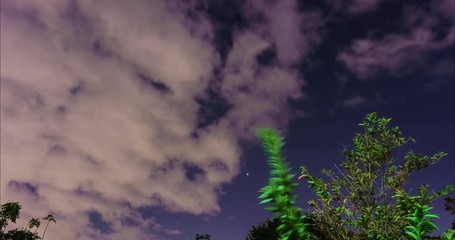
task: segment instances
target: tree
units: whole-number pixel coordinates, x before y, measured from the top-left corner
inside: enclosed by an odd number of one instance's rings
[[[252,227],[249,231],[246,240],[275,240],[279,239],[279,234],[277,230],[276,230],[279,225],[279,223],[278,219],[274,218],[275,219],[268,219],[264,222]]]
[[[2,205],[1,204],[0,219],[0,239],[5,240],[32,240],[43,239],[47,228],[50,221],[56,222],[52,214],[48,214],[50,215],[42,219],[48,221],[44,232],[42,237],[38,237],[37,231],[40,225],[40,220],[36,218],[32,218],[29,222],[27,226],[21,229],[15,229],[5,232],[9,221],[16,224],[16,221],[19,217],[21,206],[18,202],[8,202]],[[33,228],[35,230],[32,232]]]
[[[446,201],[445,206],[445,211],[451,212],[449,213],[453,215],[454,215],[454,218],[451,225],[451,229],[455,231],[455,199],[450,197],[446,197],[444,200]]]
[[[439,191],[428,193],[428,185],[424,185],[419,188],[419,194],[414,196],[406,192],[404,186],[412,172],[420,170],[438,162],[446,154],[440,151],[432,156],[427,156],[408,151],[401,165],[394,165],[395,159],[391,151],[415,139],[405,139],[398,127],[388,128],[389,118],[378,118],[376,113],[371,113],[366,116],[364,121],[359,125],[364,127],[365,131],[356,135],[353,140],[354,149],[345,149],[343,153],[347,160],[340,165],[343,170],[337,168],[339,175],[329,170],[323,169],[321,173],[332,180],[324,182],[322,178],[313,177],[305,167],[301,165],[301,175],[299,179],[304,178],[317,195],[318,201],[311,200],[307,203],[313,208],[305,217],[294,206],[296,197],[291,196],[293,190],[297,184],[292,184],[291,180],[294,175],[290,174],[286,163],[281,155],[281,148],[284,144],[283,140],[275,130],[268,128],[260,128],[257,133],[270,157],[268,162],[271,169],[272,177],[268,185],[260,191],[264,193],[259,198],[265,199],[260,203],[272,203],[267,209],[275,213],[281,223],[281,231],[297,233],[303,222],[294,223],[287,221],[290,217],[299,220],[306,218],[312,219],[313,223],[304,226],[304,232],[314,231],[326,234],[325,239],[402,239],[407,237],[410,229],[404,228],[415,224],[409,217],[420,208],[428,210],[427,206],[436,198],[446,195],[455,189],[453,185],[447,185]],[[303,234],[294,239],[304,239],[308,237]],[[425,228],[425,234],[434,228]]]
[[[347,160],[340,165],[343,170],[337,169],[339,174],[324,169],[320,172],[327,177],[331,178],[331,182],[325,183],[321,178],[317,178],[309,174],[306,168],[302,166],[302,177],[306,178],[308,183],[315,191],[316,195],[320,198],[318,202],[314,201],[307,202],[313,207],[315,218],[323,223],[320,227],[331,234],[334,239],[361,239],[366,237],[377,239],[397,239],[405,234],[405,227],[413,224],[407,217],[415,212],[416,207],[429,205],[435,199],[445,195],[454,190],[454,186],[448,185],[437,192],[428,193],[428,185],[422,185],[419,189],[419,195],[413,196],[405,191],[404,187],[411,173],[422,169],[434,164],[447,154],[439,152],[431,156],[427,156],[415,153],[411,150],[407,152],[401,165],[394,165],[395,160],[392,153],[394,149],[402,146],[410,141],[416,141],[412,138],[405,139],[398,127],[388,128],[387,124],[391,121],[391,118],[378,118],[376,112],[367,115],[364,121],[359,125],[364,127],[364,133],[357,134],[353,140],[353,149],[345,149],[343,153]],[[353,230],[356,236],[349,236],[349,230]]]
[[[196,234],[195,240],[209,240],[211,239],[211,235],[209,234],[199,235],[201,234]]]
[[[277,229],[280,224],[279,219],[273,218],[274,219],[269,219],[255,226],[252,226],[247,235],[246,240],[277,240],[281,237]],[[313,237],[313,239],[327,239],[325,233],[318,231],[317,229],[313,229],[311,226],[315,224],[313,219],[307,217],[308,215],[304,214],[304,218],[303,223],[310,224],[307,230]]]

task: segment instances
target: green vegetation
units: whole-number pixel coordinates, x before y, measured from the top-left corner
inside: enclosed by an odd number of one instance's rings
[[[296,196],[292,196],[292,191],[298,184],[290,182],[294,177],[281,153],[281,148],[284,144],[283,140],[275,130],[270,128],[261,128],[257,130],[257,135],[269,156],[268,163],[271,169],[271,178],[268,185],[261,190],[261,204],[268,203],[272,205],[265,208],[272,212],[279,221],[278,231],[282,240],[295,239],[351,239],[355,240],[372,239],[410,239],[414,235],[418,237],[413,239],[427,239],[426,235],[436,229],[431,220],[435,215],[426,213],[429,204],[434,200],[450,193],[455,189],[454,185],[447,185],[439,191],[428,193],[428,185],[424,185],[419,188],[419,194],[414,196],[406,192],[404,188],[410,174],[434,164],[447,154],[440,152],[431,156],[427,156],[408,151],[401,165],[395,165],[395,160],[392,153],[394,149],[414,140],[404,138],[398,127],[388,128],[389,118],[378,118],[376,112],[367,115],[364,121],[359,125],[364,127],[364,133],[357,134],[353,140],[354,149],[345,149],[343,153],[347,160],[340,165],[342,170],[337,167],[338,175],[330,170],[323,169],[321,173],[332,180],[327,182],[310,174],[305,166],[301,166],[301,178],[305,178],[310,187],[314,190],[319,199],[307,202],[312,208],[308,214],[304,215],[299,208],[295,207]],[[314,232],[325,233],[324,238],[316,236]],[[449,231],[444,235],[449,240],[453,232]],[[312,224],[304,223],[304,218],[313,220]]]
[[[411,220],[412,224],[411,226],[407,226],[404,228],[410,230],[405,232],[415,240],[420,240],[425,238],[426,234],[438,229],[436,225],[430,220],[439,217],[434,214],[428,214],[427,212],[433,208],[424,205],[416,204],[415,212],[406,217],[409,220]]]
[[[51,214],[41,219],[48,221],[47,223],[42,237],[38,236],[37,231],[41,224],[40,220],[36,218],[32,218],[29,222],[27,226],[21,229],[16,229],[10,230],[6,233],[6,227],[8,226],[8,222],[16,223],[16,221],[19,217],[21,206],[18,202],[8,202],[2,205],[1,204],[0,219],[0,239],[5,240],[32,240],[43,239],[49,224],[51,221],[55,223],[56,221],[53,215]]]
[[[309,235],[307,229],[309,225],[303,222],[304,218],[299,208],[295,207],[295,201],[297,200],[297,196],[292,196],[292,191],[298,184],[290,182],[295,175],[290,173],[290,169],[287,165],[283,156],[281,156],[281,148],[284,144],[281,140],[275,133],[273,129],[264,128],[258,131],[257,135],[262,141],[264,146],[270,157],[268,161],[269,166],[273,168],[268,186],[267,186],[260,190],[262,194],[258,197],[264,199],[259,203],[271,203],[271,206],[266,207],[266,210],[268,210],[275,214],[275,217],[279,219],[279,225],[277,229],[283,239],[309,239]]]
[[[279,238],[279,234],[276,229],[277,229],[279,225],[279,221],[275,218],[276,219],[268,219],[264,222],[252,227],[249,231],[248,236],[247,234],[246,240],[276,240]]]

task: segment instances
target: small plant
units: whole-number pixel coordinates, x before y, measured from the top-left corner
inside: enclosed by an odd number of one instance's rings
[[[273,205],[266,207],[266,210],[273,212],[280,223],[277,229],[281,236],[281,240],[296,239],[309,239],[309,235],[307,231],[309,224],[303,223],[304,217],[301,209],[294,206],[298,196],[292,196],[292,191],[298,184],[290,182],[295,175],[290,173],[290,169],[287,165],[284,158],[281,154],[281,148],[284,144],[283,140],[274,129],[268,128],[262,128],[257,131],[257,136],[261,139],[265,149],[270,156],[268,162],[269,166],[273,169],[271,173],[272,176],[267,186],[260,190],[262,194],[258,197],[263,199],[260,204],[270,203]]]

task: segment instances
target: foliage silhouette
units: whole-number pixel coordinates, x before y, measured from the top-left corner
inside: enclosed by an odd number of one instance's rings
[[[211,239],[211,235],[209,234],[203,234],[205,235],[200,234],[196,234],[195,240],[209,240]]]
[[[272,219],[269,219],[257,225],[251,227],[245,240],[276,240],[280,238],[279,232],[276,230],[279,225],[279,221],[276,217]],[[322,232],[319,232],[311,227],[307,229],[309,233],[313,236],[313,239],[325,239],[327,238],[326,234]],[[304,223],[310,224],[310,226],[314,225],[315,223],[313,219],[306,217],[309,215],[305,214]]]
[[[31,240],[44,239],[45,233],[50,221],[56,222],[52,214],[50,214],[42,219],[47,221],[46,227],[42,236],[43,237],[38,236],[37,232],[40,225],[40,220],[36,218],[32,218],[29,222],[27,226],[21,229],[13,229],[6,232],[6,230],[9,221],[16,224],[16,221],[19,217],[22,206],[17,202],[8,202],[1,205],[0,218],[0,240]]]
[[[275,219],[268,219],[264,222],[257,225],[251,227],[246,238],[246,240],[277,240],[280,236],[277,230],[276,230],[279,225],[279,223],[278,219],[274,218]]]
[[[445,210],[449,212],[450,212],[451,215],[454,215],[453,218],[452,224],[451,225],[451,229],[455,231],[455,199],[451,197],[446,197],[444,200],[446,201],[445,206]]]

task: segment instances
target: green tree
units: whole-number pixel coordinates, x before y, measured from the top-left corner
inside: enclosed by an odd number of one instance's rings
[[[388,128],[389,118],[378,118],[376,113],[367,114],[365,120],[359,125],[364,127],[365,131],[356,135],[353,140],[354,149],[345,149],[343,153],[347,160],[341,164],[342,170],[337,167],[338,175],[330,170],[323,169],[321,173],[332,180],[326,183],[322,178],[313,177],[303,165],[302,170],[300,178],[305,178],[310,187],[314,190],[319,199],[308,202],[312,209],[306,216],[302,216],[299,209],[294,207],[295,199],[291,194],[296,185],[291,183],[293,176],[281,155],[282,139],[275,130],[268,128],[258,129],[257,134],[269,155],[269,163],[272,177],[268,186],[261,190],[263,194],[259,197],[265,199],[260,203],[272,203],[270,207],[266,208],[274,213],[280,219],[280,227],[288,232],[299,233],[302,228],[304,233],[293,239],[305,239],[310,230],[326,234],[326,239],[406,239],[407,235],[405,227],[414,225],[409,217],[414,213],[419,206],[427,206],[436,198],[446,195],[455,189],[453,185],[446,186],[439,191],[428,193],[428,185],[420,186],[418,195],[413,196],[405,191],[404,187],[411,173],[427,167],[437,162],[447,154],[440,152],[431,156],[427,156],[408,151],[401,165],[395,165],[395,159],[391,151],[415,139],[405,139],[398,127]],[[303,225],[302,218],[308,218],[313,220],[312,224]],[[290,222],[291,217],[297,222]]]
[[[345,149],[343,153],[347,160],[341,164],[342,170],[337,168],[339,175],[329,170],[324,169],[320,172],[327,177],[331,178],[331,182],[326,182],[309,174],[307,169],[302,165],[302,174],[320,199],[308,202],[313,208],[314,216],[318,221],[325,223],[319,226],[325,231],[329,232],[333,239],[364,239],[365,237],[377,239],[397,239],[405,234],[405,227],[412,224],[408,216],[414,213],[417,206],[429,205],[436,198],[446,195],[454,190],[454,186],[448,185],[436,192],[427,193],[429,185],[421,185],[418,196],[413,196],[405,191],[404,187],[411,173],[420,170],[438,162],[447,153],[439,152],[431,156],[427,156],[415,153],[411,150],[407,152],[401,165],[395,165],[393,150],[411,141],[416,141],[412,138],[405,139],[398,127],[388,128],[388,124],[392,118],[378,118],[376,112],[367,115],[363,122],[358,124],[364,128],[364,133],[357,134],[353,140],[353,149]],[[355,236],[349,236],[349,230],[354,232]]]
[[[0,239],[5,240],[32,240],[43,239],[47,228],[50,221],[56,222],[54,218],[51,214],[42,219],[47,221],[47,225],[42,237],[38,237],[37,231],[40,225],[40,220],[36,218],[32,218],[29,222],[27,226],[21,229],[16,229],[10,230],[6,233],[6,227],[8,226],[8,222],[16,223],[16,221],[19,217],[22,206],[17,202],[8,202],[2,205],[1,204],[0,219]]]

